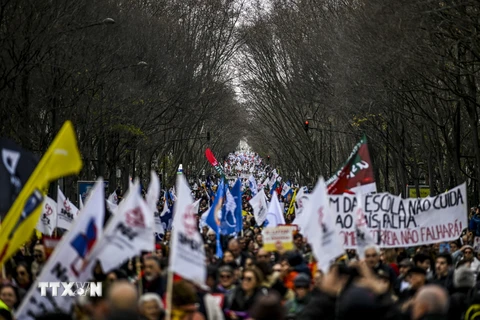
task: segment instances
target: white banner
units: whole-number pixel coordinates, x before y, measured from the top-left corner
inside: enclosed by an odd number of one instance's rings
[[[206,264],[203,239],[199,232],[197,225],[195,208],[189,187],[185,179],[184,175],[178,175],[177,180],[178,199],[175,205],[174,212],[172,236],[172,240],[169,269],[173,271],[180,276],[202,286],[205,284],[206,276]]]
[[[419,199],[406,199],[386,193],[362,195],[363,208],[367,225],[367,229],[371,234],[372,238],[384,248],[409,247],[457,240],[461,235],[463,229],[467,227],[467,203],[466,184],[462,185],[438,196]],[[352,249],[356,248],[355,224],[357,200],[354,195],[330,196],[330,205],[332,210],[336,215],[336,224],[341,230],[341,235],[345,238],[344,247]]]
[[[151,173],[151,179],[146,198],[147,203],[150,209],[154,214],[154,232],[161,234],[165,234],[164,230],[162,222],[161,223],[160,213],[157,208],[157,203],[160,196],[160,183],[158,177],[153,170]]]
[[[102,179],[99,179],[94,186],[82,212],[82,218],[75,221],[70,231],[64,235],[62,239],[47,262],[39,276],[33,284],[15,314],[15,318],[20,320],[29,319],[35,319],[36,316],[46,313],[60,310],[69,314],[75,300],[73,297],[60,295],[53,297],[50,290],[47,291],[47,296],[41,296],[41,292],[38,286],[38,282],[86,282],[92,273],[94,264],[88,262],[89,256],[92,248],[100,237],[101,238],[104,219],[104,184]]]
[[[62,192],[60,188],[58,188],[57,193],[57,227],[69,230],[72,225],[78,214],[78,210],[65,196]]]
[[[57,223],[57,205],[55,201],[49,197],[45,197],[41,216],[38,222],[37,221],[36,229],[43,234],[51,236],[52,235]]]

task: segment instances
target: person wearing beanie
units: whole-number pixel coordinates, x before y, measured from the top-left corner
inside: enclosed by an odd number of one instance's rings
[[[292,299],[286,302],[285,307],[287,314],[287,318],[296,318],[303,310],[310,300],[311,296],[311,280],[309,275],[304,273],[299,273],[294,280],[294,287],[295,297]]]

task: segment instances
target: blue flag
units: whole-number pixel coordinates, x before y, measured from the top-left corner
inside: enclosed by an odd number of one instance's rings
[[[225,204],[222,209],[222,212],[220,228],[222,234],[229,235],[241,232],[243,226],[242,215],[242,203],[241,182],[238,178],[231,191],[227,189],[226,192],[226,197]]]
[[[219,232],[220,221],[216,215],[218,211],[222,208],[224,202],[225,186],[222,179],[219,184],[217,190],[214,201],[211,207],[208,215],[205,222],[214,232],[218,234]]]

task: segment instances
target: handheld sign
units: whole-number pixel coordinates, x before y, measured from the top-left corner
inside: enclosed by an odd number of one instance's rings
[[[281,244],[283,249],[287,251],[294,249],[293,240],[293,235],[292,228],[288,226],[278,226],[274,228],[267,228],[262,231],[263,236],[263,240],[264,244],[263,249],[269,252],[277,251],[276,246],[277,244]]]

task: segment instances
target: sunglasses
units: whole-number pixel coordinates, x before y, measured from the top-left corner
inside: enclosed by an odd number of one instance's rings
[[[466,251],[463,253],[468,254],[473,254],[473,252],[471,251]]]
[[[227,274],[222,274],[224,275],[220,275],[220,278],[223,279],[231,279],[231,275]]]
[[[253,280],[253,278],[251,277],[245,277],[241,280],[248,282],[252,282]]]

